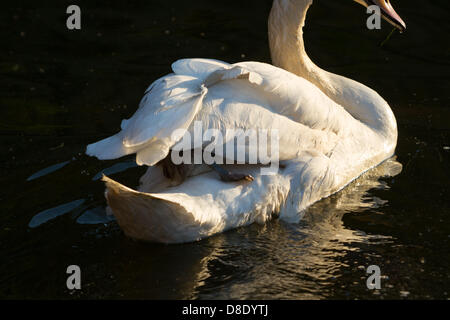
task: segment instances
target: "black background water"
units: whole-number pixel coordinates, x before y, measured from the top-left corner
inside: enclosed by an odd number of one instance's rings
[[[320,298],[341,299],[372,298],[447,299],[449,295],[450,204],[448,191],[450,147],[449,130],[450,8],[448,1],[391,1],[408,25],[405,34],[396,33],[383,47],[378,46],[393,29],[385,22],[379,32],[365,29],[366,15],[363,8],[350,1],[316,0],[309,13],[305,35],[308,51],[313,60],[324,69],[353,78],[375,89],[391,104],[399,123],[398,161],[403,164],[403,172],[394,178],[361,178],[345,191],[315,205],[300,224],[291,225],[275,220],[264,226],[255,225],[225,233],[197,243],[172,246],[136,243],[126,238],[115,222],[96,224],[104,206],[102,182],[92,180],[100,171],[119,163],[115,170],[130,167],[129,159],[103,162],[83,156],[85,145],[115,133],[123,119],[133,114],[144,91],[152,81],[169,72],[172,61],[186,57],[207,57],[233,62],[248,60],[270,62],[266,22],[272,1],[76,1],[82,11],[82,30],[69,32],[66,27],[66,8],[73,1],[12,1],[3,4],[0,13],[0,174],[0,298],[188,298],[289,299]],[[33,228],[27,226],[37,213],[82,199],[65,214]],[[66,267],[72,264],[80,265],[82,272],[82,290],[74,293],[66,289]],[[381,291],[367,290],[365,268],[374,264],[380,266],[383,275]],[[132,168],[112,176],[129,186],[135,186],[143,168]],[[56,171],[36,172],[60,163]],[[58,207],[55,212],[63,214],[64,208]]]

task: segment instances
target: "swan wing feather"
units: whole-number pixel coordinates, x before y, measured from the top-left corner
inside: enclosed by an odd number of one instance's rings
[[[122,131],[114,136],[88,146],[87,154],[97,157],[102,160],[118,158],[129,154],[137,153],[137,164],[152,166],[167,156],[172,146],[179,141],[180,136],[172,134],[178,130],[187,130],[203,104],[203,100],[208,91],[208,86],[212,86],[218,82],[234,79],[244,79],[249,82],[259,84],[264,80],[256,73],[247,71],[244,67],[234,66],[214,60],[200,59],[185,59],[174,63],[173,68],[174,72],[154,82],[147,90],[136,113],[129,119],[123,121],[121,125]]]

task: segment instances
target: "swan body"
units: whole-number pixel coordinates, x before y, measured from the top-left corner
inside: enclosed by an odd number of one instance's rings
[[[275,214],[286,221],[299,221],[308,206],[340,190],[364,172],[394,155],[397,139],[397,127],[395,118],[388,104],[376,92],[357,82],[322,70],[313,64],[304,51],[302,32],[306,13],[313,0],[275,0],[269,20],[269,37],[273,61],[277,66],[254,62],[230,64],[221,61],[205,59],[183,59],[172,64],[172,73],[154,82],[146,92],[138,110],[132,118],[122,123],[122,132],[87,147],[87,153],[100,159],[113,159],[136,153],[137,164],[149,166],[138,190],[131,189],[109,178],[103,177],[107,187],[106,196],[109,207],[126,234],[133,238],[152,242],[177,243],[196,241],[220,232],[257,222],[264,223]],[[210,129],[223,130],[228,128],[274,130],[279,132],[279,159],[284,165],[276,174],[262,175],[261,165],[226,165],[229,172],[245,170],[255,178],[251,183],[221,181],[204,165],[194,165],[186,181],[174,187],[157,163],[169,155],[170,150],[179,142],[180,137],[172,135],[175,130],[182,129],[194,134],[194,122],[201,123],[204,131]]]

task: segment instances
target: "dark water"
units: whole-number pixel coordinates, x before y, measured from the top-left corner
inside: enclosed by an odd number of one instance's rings
[[[122,119],[132,115],[145,89],[152,81],[168,72],[171,62],[184,57],[211,57],[231,62],[250,60],[270,62],[266,31],[266,20],[272,1],[77,1],[82,9],[82,31],[70,32],[65,27],[67,1],[14,1],[3,4],[0,14],[0,147],[0,209],[0,298],[157,298],[350,299],[360,298],[379,299],[448,299],[450,292],[450,205],[449,196],[450,124],[449,95],[450,47],[448,42],[450,5],[447,1],[392,1],[408,25],[407,33],[394,35],[384,47],[379,46],[392,29],[385,23],[381,31],[365,30],[365,10],[350,1],[316,0],[309,16],[305,35],[309,52],[314,61],[327,70],[353,78],[374,88],[391,104],[399,123],[398,161],[403,165],[403,172],[395,177],[381,178],[380,170],[366,174],[342,192],[313,206],[300,224],[288,224],[275,220],[264,226],[256,225],[228,232],[197,243],[173,246],[137,243],[125,238],[116,223],[104,220],[103,184],[97,180],[99,172],[107,168],[110,175],[127,185],[135,186],[143,168],[133,168],[132,158],[103,162],[83,156],[85,145],[115,133]],[[82,272],[82,290],[71,294],[66,288],[66,267],[72,264],[80,265]],[[365,270],[370,265],[379,265],[383,274],[381,290],[368,291]]]

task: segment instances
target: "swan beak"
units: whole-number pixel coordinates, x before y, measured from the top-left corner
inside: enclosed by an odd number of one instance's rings
[[[374,5],[378,6],[381,10],[382,17],[391,24],[397,28],[402,32],[406,30],[406,24],[402,19],[396,12],[392,6],[390,2],[390,0],[354,0],[357,2],[367,7],[373,5]]]

